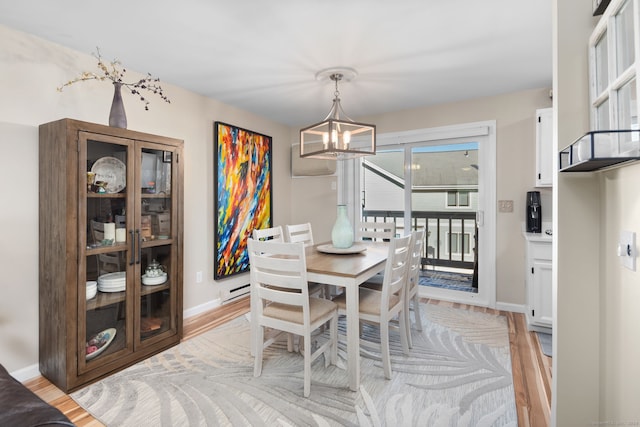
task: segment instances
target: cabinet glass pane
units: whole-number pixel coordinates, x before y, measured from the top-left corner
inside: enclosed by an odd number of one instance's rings
[[[636,80],[632,79],[618,90],[618,129],[637,129],[638,123]]]
[[[596,75],[595,78],[597,95],[599,95],[608,87],[608,58],[607,33],[605,32],[596,44],[595,47],[595,71]]]
[[[632,65],[635,59],[634,49],[633,28],[633,2],[628,0],[615,17],[616,33],[616,72],[618,77],[620,75]]]
[[[163,245],[147,247],[142,249],[141,271],[144,273],[141,278],[140,307],[140,339],[144,341],[173,328],[171,316],[172,308],[172,294],[175,288],[172,258],[171,245]]]
[[[79,297],[86,300],[85,320],[86,343],[85,354],[87,362],[104,358],[108,355],[126,347],[126,312],[126,261],[129,250],[124,220],[126,212],[127,196],[126,172],[127,168],[127,146],[88,138],[86,142],[87,164],[87,176],[85,205],[86,209],[86,260],[84,268],[86,280],[80,284]]]
[[[596,107],[596,130],[607,130],[611,129],[610,125],[609,114],[609,101],[608,99]]]
[[[142,152],[141,185],[141,235],[144,242],[169,239],[172,235],[171,222],[171,208],[172,204],[171,191],[172,178],[171,174],[172,160],[172,153],[168,151],[148,149],[144,148]]]
[[[145,147],[141,153],[140,184],[141,202],[140,213],[141,252],[140,275],[141,289],[139,303],[140,341],[143,342],[176,327],[172,322],[172,305],[175,300],[175,254],[171,252],[173,247],[172,208],[174,201],[172,197],[172,178],[173,152]]]
[[[633,79],[618,90],[618,129],[638,129],[638,121],[636,79]],[[631,133],[624,133],[620,135],[620,153],[626,153],[631,151],[630,155],[637,155],[638,144],[637,143],[637,132]]]

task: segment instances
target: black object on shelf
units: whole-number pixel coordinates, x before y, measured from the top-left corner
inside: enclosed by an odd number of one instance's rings
[[[581,172],[594,171],[622,163],[640,160],[640,130],[601,130],[597,131],[590,131],[559,152],[559,172]]]

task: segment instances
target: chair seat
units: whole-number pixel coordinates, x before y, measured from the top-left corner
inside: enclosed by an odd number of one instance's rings
[[[301,307],[288,305],[274,302],[268,305],[264,308],[264,316],[299,324],[303,324],[303,311]],[[310,297],[309,299],[310,315],[310,321],[312,324],[324,317],[332,311],[336,309],[336,303],[326,299]]]
[[[359,292],[359,310],[361,314],[380,315],[380,307],[381,292],[379,291],[360,287]],[[344,293],[334,298],[333,300],[337,305],[340,311],[346,311],[346,297]],[[394,307],[400,300],[396,294],[390,296],[389,301],[389,308]]]

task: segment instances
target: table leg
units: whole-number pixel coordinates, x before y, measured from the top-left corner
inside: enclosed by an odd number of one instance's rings
[[[346,302],[347,314],[346,318],[347,324],[347,346],[348,368],[349,386],[350,390],[355,391],[359,390],[360,370],[360,365],[359,361],[360,357],[359,342],[359,307],[358,286],[348,286],[345,288],[346,296]]]

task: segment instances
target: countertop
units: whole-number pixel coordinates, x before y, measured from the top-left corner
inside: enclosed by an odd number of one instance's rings
[[[547,229],[550,233],[552,229],[552,223],[542,223],[542,233],[537,233],[525,232],[526,228],[523,222],[522,232],[523,236],[527,241],[538,242],[553,242],[553,237],[545,232]]]

